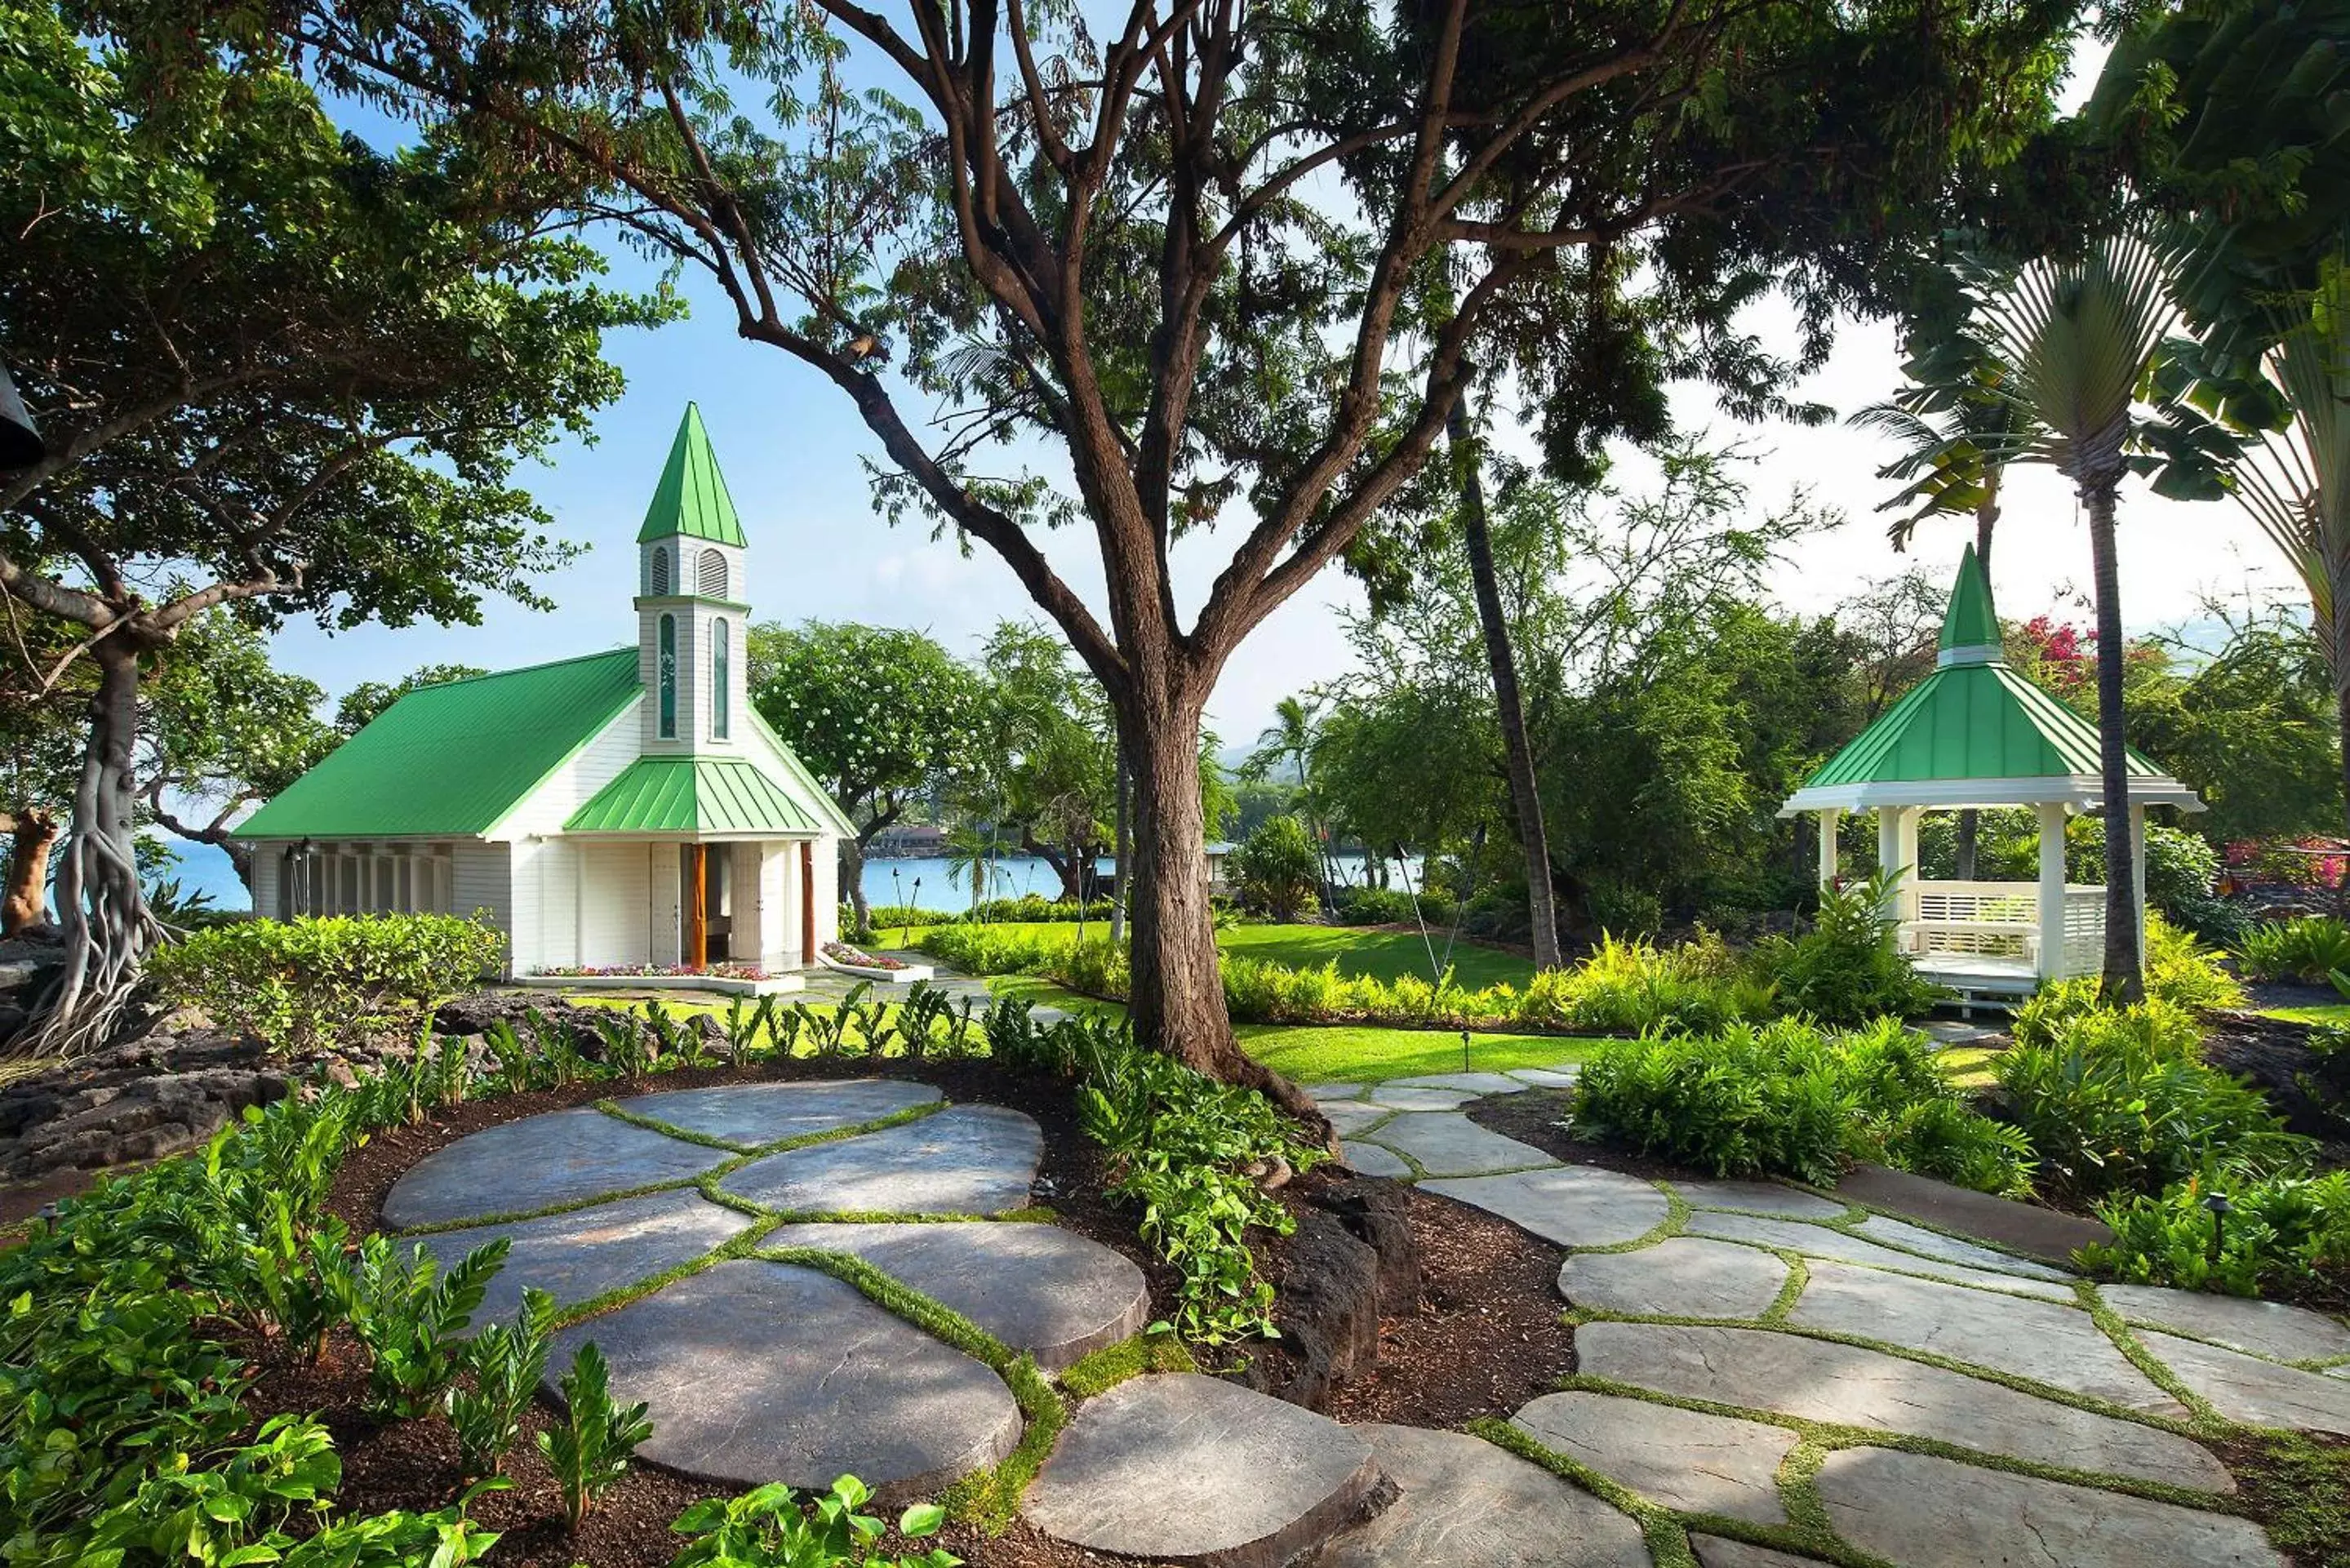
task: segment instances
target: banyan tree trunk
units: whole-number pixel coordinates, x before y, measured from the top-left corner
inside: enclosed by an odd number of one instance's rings
[[[125,638],[107,638],[91,649],[101,675],[90,708],[90,729],[57,881],[57,901],[65,944],[65,966],[16,1045],[29,1054],[68,1056],[104,1044],[132,992],[141,961],[165,934],[144,901],[136,866],[132,761],[137,735],[138,653]]]
[[[30,807],[14,815],[10,824],[12,840],[5,893],[0,895],[0,936],[12,936],[44,920],[49,858],[62,828],[53,813],[41,807]]]

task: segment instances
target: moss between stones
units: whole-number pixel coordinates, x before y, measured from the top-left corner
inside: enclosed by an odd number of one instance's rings
[[[1060,1373],[1059,1382],[1065,1392],[1081,1400],[1093,1398],[1125,1381],[1148,1373],[1189,1373],[1200,1369],[1189,1350],[1173,1334],[1144,1333],[1090,1353]]]

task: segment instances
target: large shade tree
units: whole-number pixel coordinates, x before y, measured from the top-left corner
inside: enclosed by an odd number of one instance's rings
[[[0,23],[0,348],[47,436],[47,456],[0,479],[0,589],[15,612],[66,624],[73,643],[50,681],[89,676],[87,728],[56,887],[67,964],[26,1044],[68,1052],[101,1037],[159,930],[135,874],[141,689],[200,618],[226,609],[260,628],[297,614],[328,626],[475,618],[485,592],[531,599],[531,576],[565,556],[510,471],[618,393],[619,375],[599,358],[601,332],[619,323],[659,319],[660,308],[588,286],[596,257],[577,240],[540,236],[532,210],[499,204],[465,165],[430,143],[382,159],[337,131],[308,86],[265,57],[218,49],[192,57],[101,32],[89,16],[7,0]]]
[[[973,672],[925,632],[842,622],[810,621],[795,628],[770,622],[753,625],[747,637],[749,686],[755,709],[818,774],[858,831],[839,843],[840,877],[860,931],[870,928],[870,915],[862,884],[865,851],[876,836],[903,819],[909,806],[951,785],[957,759],[967,754],[977,734],[981,686]]]
[[[1102,10],[1024,0],[915,4],[890,16],[847,0],[794,5],[501,3],[455,10],[307,0],[286,30],[338,83],[460,129],[486,161],[519,179],[572,182],[577,209],[707,276],[746,337],[797,360],[852,400],[881,451],[886,499],[1001,558],[1083,660],[1116,710],[1135,785],[1132,1014],[1142,1035],[1205,1070],[1309,1104],[1237,1050],[1217,977],[1196,770],[1200,718],[1242,639],[1335,558],[1425,464],[1473,369],[1470,348],[1502,315],[1540,306],[1557,271],[1594,264],[1663,279],[1783,281],[1817,338],[1835,301],[1866,292],[1887,238],[1937,225],[1955,176],[1997,161],[2043,110],[2075,5],[2043,0],[1442,0],[1395,8],[1357,0],[1136,0]],[[1231,539],[1202,598],[1185,613],[1171,563],[1180,544],[1213,526]],[[1090,605],[1035,537],[1055,521],[1086,530],[1103,591]],[[1441,313],[1430,288],[1448,254],[1463,264]],[[1051,462],[1024,467],[1019,443],[1041,437]]]

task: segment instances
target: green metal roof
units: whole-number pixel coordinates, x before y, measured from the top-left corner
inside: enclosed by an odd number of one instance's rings
[[[2002,639],[1987,578],[1979,562],[1972,544],[1966,545],[1947,607],[1938,648],[1944,651],[2000,648]]]
[[[366,837],[416,835],[453,836],[483,833],[628,706],[640,691],[637,649],[630,648],[422,689],[409,693],[236,828],[239,838]]]
[[[652,834],[812,833],[822,831],[816,818],[752,763],[743,760],[654,755],[639,759],[580,808],[564,825],[568,833]]]
[[[681,535],[736,547],[745,547],[746,540],[696,406],[689,402],[637,541],[640,544],[666,536]]]

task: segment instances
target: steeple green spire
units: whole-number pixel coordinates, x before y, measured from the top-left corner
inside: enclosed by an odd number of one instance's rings
[[[1972,545],[1966,545],[1950,597],[1939,643],[1941,664],[1989,662],[2001,657],[2002,639],[1988,583]]]
[[[696,405],[689,401],[639,536],[639,544],[671,535],[681,535],[739,548],[747,543]]]

